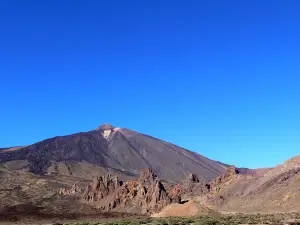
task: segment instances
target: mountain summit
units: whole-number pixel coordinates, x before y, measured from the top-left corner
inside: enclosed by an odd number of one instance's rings
[[[103,124],[97,128],[95,129],[99,131],[109,130],[113,130],[115,127],[108,123],[104,124]]]
[[[212,179],[223,173],[226,169],[225,165],[207,158],[201,155],[182,148],[170,143],[124,128],[117,128],[109,124],[104,124],[94,130],[63,136],[54,137],[19,149],[14,151],[0,153],[0,163],[7,166],[29,171],[38,174],[52,174],[69,175],[86,178],[95,174],[104,174],[108,172],[124,176],[137,176],[141,168],[152,168],[155,173],[162,179],[176,182],[185,178],[188,174],[192,173],[198,176],[200,181],[207,181]]]

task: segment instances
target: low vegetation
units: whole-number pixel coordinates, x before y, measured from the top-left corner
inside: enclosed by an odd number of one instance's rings
[[[212,216],[190,217],[181,217],[159,218],[154,218],[132,219],[112,220],[97,222],[88,222],[66,223],[61,223],[61,225],[96,225],[158,225],[228,225],[251,224],[300,224],[300,222],[294,222],[296,221],[300,221],[300,213],[294,213],[292,214],[241,214],[219,215]],[[287,222],[289,221],[295,221],[293,222]],[[57,225],[60,223],[55,223]]]

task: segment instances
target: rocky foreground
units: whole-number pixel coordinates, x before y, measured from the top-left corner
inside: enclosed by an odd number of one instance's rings
[[[265,172],[254,173],[251,171],[240,170],[233,166],[229,167],[226,173],[207,183],[200,182],[195,174],[190,174],[186,179],[179,183],[171,183],[161,180],[155,175],[151,169],[142,169],[138,179],[121,182],[118,178],[110,175],[98,177],[90,184],[86,186],[84,190],[77,190],[75,185],[70,189],[61,189],[59,194],[77,196],[80,200],[86,204],[91,205],[105,212],[122,212],[144,214],[156,217],[181,216],[195,216],[219,213],[280,213],[284,212],[288,213],[297,212],[300,208],[300,195],[299,191],[300,179],[300,169],[297,167],[299,158],[295,157],[281,165]]]
[[[152,219],[165,217],[202,218],[229,215],[251,214],[251,218],[258,213],[262,215],[289,213],[283,215],[297,219],[299,214],[295,213],[300,210],[300,195],[299,191],[300,181],[299,157],[295,157],[272,169],[257,172],[248,170],[241,170],[233,166],[229,167],[226,172],[209,182],[201,182],[195,174],[190,174],[182,181],[178,183],[170,182],[161,179],[149,168],[141,170],[138,178],[128,179],[120,179],[116,176],[109,174],[97,177],[92,181],[71,176],[42,176],[23,171],[9,170],[0,166],[0,178],[1,186],[0,195],[1,199],[0,206],[0,220],[9,221],[23,221],[24,219],[35,220],[57,218],[61,220],[65,219],[74,220],[86,220],[87,218],[101,220],[120,217],[129,218],[143,217]]]
[[[95,178],[91,184],[88,184],[84,190],[80,189],[76,184],[69,189],[63,188],[59,190],[60,195],[65,195],[78,197],[83,203],[91,205],[105,212],[115,211],[145,214],[151,214],[159,211],[166,206],[172,203],[181,203],[181,196],[179,191],[176,186],[169,184],[158,179],[151,169],[142,169],[139,178],[135,180],[121,181],[115,176],[110,175],[102,176]]]

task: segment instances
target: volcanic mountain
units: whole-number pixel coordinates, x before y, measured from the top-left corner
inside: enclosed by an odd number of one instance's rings
[[[187,150],[170,143],[127,129],[114,127],[109,124],[104,124],[96,129],[88,132],[84,132],[63,136],[58,136],[24,147],[19,147],[4,149],[0,150],[0,162],[2,166],[8,169],[27,171],[41,175],[65,175],[90,179],[96,176],[110,173],[125,177],[136,177],[142,168],[151,168],[161,179],[173,182],[178,182],[185,178],[188,174],[192,173],[198,176],[200,181],[206,182],[224,173],[226,170],[227,165],[209,159],[199,154]]]
[[[105,215],[102,213],[126,213],[151,214],[156,217],[181,216],[196,216],[206,214],[224,212],[257,213],[292,212],[300,210],[300,156],[295,157],[273,168],[250,169],[246,168],[238,168],[211,160],[203,156],[159,139],[123,128],[118,128],[105,124],[92,131],[51,138],[28,146],[20,146],[0,149],[0,215],[8,217],[15,216],[23,217],[28,215],[54,217],[60,216],[64,218],[68,215],[72,216]]]

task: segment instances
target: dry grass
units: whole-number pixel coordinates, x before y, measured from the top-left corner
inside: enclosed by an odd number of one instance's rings
[[[288,224],[285,222],[291,220],[296,221],[300,221],[300,214],[296,213],[290,214],[267,214],[263,215],[259,214],[253,214],[249,215],[245,214],[225,215],[204,216],[196,217],[185,217],[155,218],[143,217],[139,216],[122,214],[112,213],[113,214],[91,215],[87,215],[88,218],[75,218],[66,219],[54,218],[50,219],[45,218],[42,220],[35,220],[14,223],[13,221],[4,224],[45,224],[60,225],[64,224],[73,225],[97,225],[95,224],[104,225],[171,225],[232,225],[265,224]],[[300,222],[292,222],[291,224],[300,224]]]

